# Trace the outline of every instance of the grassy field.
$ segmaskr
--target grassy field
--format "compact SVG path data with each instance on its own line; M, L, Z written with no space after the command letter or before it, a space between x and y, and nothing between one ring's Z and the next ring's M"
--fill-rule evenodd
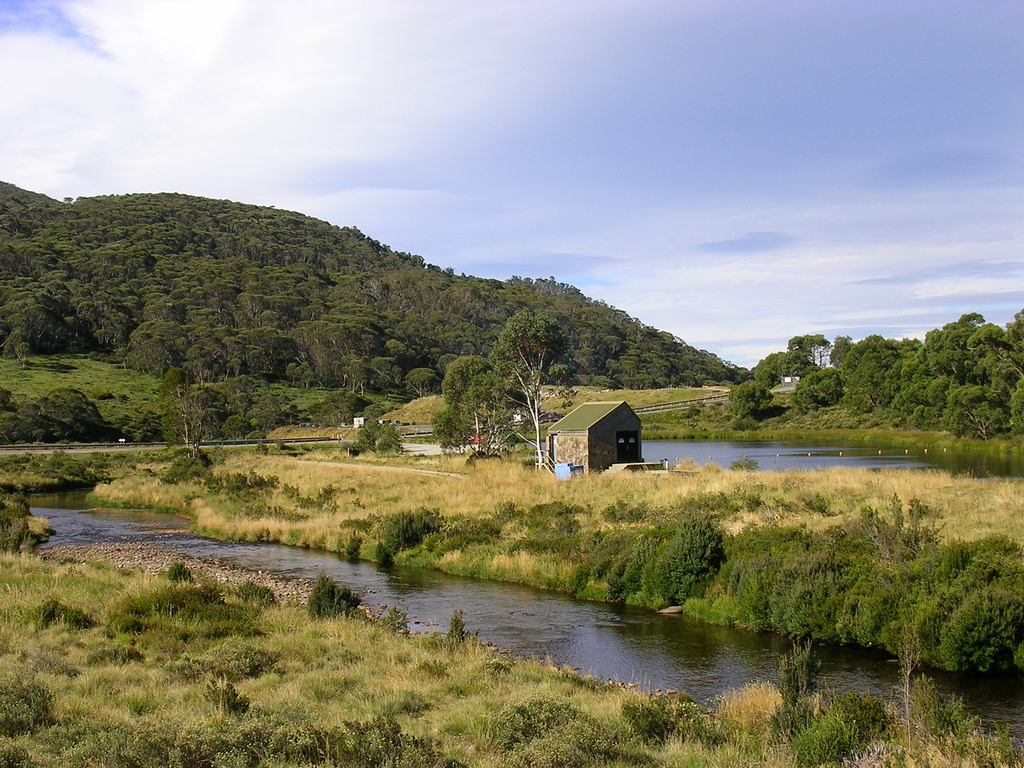
M903 709L861 695L796 691L785 697L772 684L757 683L724 696L715 709L705 710L681 697L650 699L634 691L540 664L509 659L467 637L403 634L401 620L373 622L359 616L311 619L302 606L247 603L238 592L208 584L171 583L164 577L119 572L104 564L46 564L30 556L0 555L0 764L20 768L60 766L275 768L290 766L492 767L683 766L812 766L872 754L875 765L940 766L1019 765L1022 757L1006 741L985 736L971 719L940 701L924 687L914 690ZM898 711L910 711L910 728L899 722Z
M0 387L11 391L17 401L34 399L58 388L72 388L80 391L95 402L102 416L110 423L126 422L125 413L159 412L158 393L158 378L127 369L122 366L96 360L83 355L61 355L45 357L32 357L22 362L0 357Z
M587 532L665 522L658 514L690 506L692 502L716 496L750 500L720 520L730 533L766 524L802 526L818 531L855 521L865 508L883 508L896 496L905 500L918 499L933 510L943 538L969 540L1000 533L1024 545L1024 484L1011 480L978 481L937 471L848 469L778 472L734 472L712 466L689 472L590 475L564 483L513 460L468 462L462 457L347 458L344 452L328 449L300 453L229 451L213 475L248 474L277 478L278 484L256 498L207 493L199 484L166 484L159 476L169 459L163 454L150 466L140 457L137 470L96 489L97 498L109 503L154 504L191 513L202 530L231 538L265 538L333 550L338 533L398 512L437 508L445 517L481 518L491 516L502 503L524 508L559 503L577 508L579 525ZM646 509L651 517L628 523L610 522L604 512L616 505ZM828 499L828 510L807 501L818 498Z

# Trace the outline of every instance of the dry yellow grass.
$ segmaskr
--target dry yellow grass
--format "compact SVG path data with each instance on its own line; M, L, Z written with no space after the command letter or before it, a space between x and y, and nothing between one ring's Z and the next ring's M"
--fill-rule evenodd
M754 682L727 693L720 698L718 712L723 721L731 724L745 732L767 736L770 731L770 720L782 702L782 698L776 686L767 682Z
M764 524L805 525L816 531L859 517L864 508L886 509L895 497L905 504L917 498L935 512L943 537L969 540L1000 533L1024 544L1024 483L1012 480L979 481L935 471L845 469L779 472L732 472L706 468L696 473L642 473L588 476L565 483L513 461L487 461L469 467L461 457L419 457L387 461L371 458L346 459L341 453L322 452L298 456L233 452L215 472L250 472L279 478L279 486L257 504L207 495L200 486L166 486L152 476L128 476L96 488L97 496L117 502L179 509L194 515L201 529L236 538L269 538L296 544L334 548L340 528L347 522L426 508L437 509L444 515L487 516L505 501L525 509L558 501L581 508L580 523L586 530L610 526L601 513L615 503L661 510L696 504L714 509L717 498L730 497L732 507L740 506L722 521L729 532ZM302 500L318 496L328 490L324 505L302 504Z

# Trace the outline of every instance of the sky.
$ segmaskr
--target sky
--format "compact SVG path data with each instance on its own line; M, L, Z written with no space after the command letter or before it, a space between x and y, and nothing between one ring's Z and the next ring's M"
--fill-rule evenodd
M0 180L58 198L138 192L178 192L295 210L342 225L461 273L492 277L554 277L725 359L748 367L801 334L918 336L972 311L1003 325L1024 305L1024 2L1013 0L374 0L0 0Z

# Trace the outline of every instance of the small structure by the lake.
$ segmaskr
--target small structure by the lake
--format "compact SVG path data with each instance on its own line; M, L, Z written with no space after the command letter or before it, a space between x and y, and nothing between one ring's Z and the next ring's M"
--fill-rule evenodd
M549 428L547 441L548 455L553 465L565 464L583 467L583 472L601 472L615 464L642 463L640 419L625 401L609 402L591 402L582 404Z

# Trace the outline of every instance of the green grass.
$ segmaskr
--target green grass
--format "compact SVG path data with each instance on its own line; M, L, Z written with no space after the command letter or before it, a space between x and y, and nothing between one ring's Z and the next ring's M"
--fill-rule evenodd
M301 605L253 607L212 585L173 586L160 576L120 572L105 564L67 565L45 563L33 557L0 555L0 760L2 764L33 767L210 765L231 766L458 766L488 768L511 766L770 766L796 768L795 746L772 734L771 720L782 699L774 686L759 682L725 695L719 709L706 710L683 696L652 700L632 690L534 661L519 661L495 653L471 637L460 640L445 635L410 635L362 615L312 620ZM986 737L964 713L938 724L934 697L920 695L912 702L913 744L901 744L902 726L878 737L872 748L882 764L933 765L1021 765L1022 755L1003 741ZM836 695L822 699L810 725L820 730L859 724L859 714L882 703ZM87 611L91 622L38 624L39 606L57 597L65 607ZM246 611L245 622L223 622L224 611ZM862 705L850 714L850 702Z
M158 394L159 381L156 377L134 371L119 365L94 359L84 355L35 356L23 361L0 358L0 387L9 390L17 401L33 400L57 388L71 388L79 390L95 402L102 416L110 423L124 423L126 413L158 412L160 408Z

